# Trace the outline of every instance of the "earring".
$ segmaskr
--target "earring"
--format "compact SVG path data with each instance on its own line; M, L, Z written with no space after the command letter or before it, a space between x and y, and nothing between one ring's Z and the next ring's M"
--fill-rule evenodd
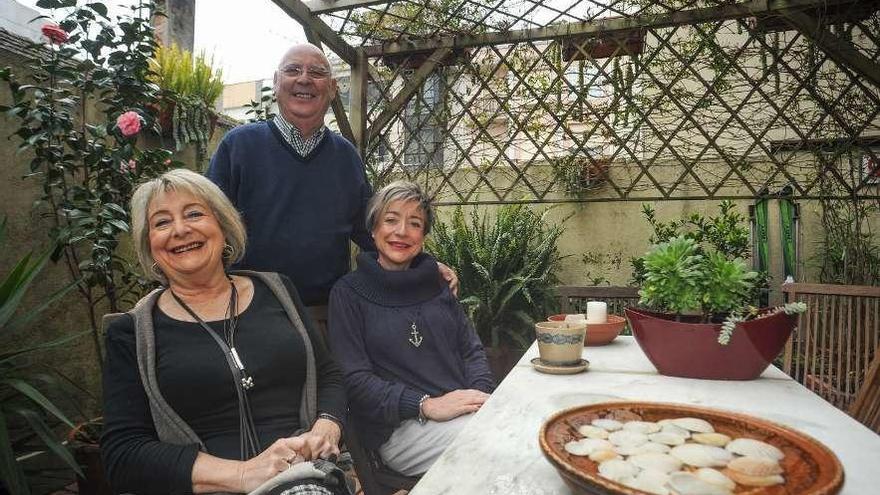
M165 277L164 274L156 261L150 266L150 270L152 274L156 278L160 280L164 280Z
M227 260L231 260L235 254L235 250L234 249L229 243L225 243L223 248L222 255L223 259Z

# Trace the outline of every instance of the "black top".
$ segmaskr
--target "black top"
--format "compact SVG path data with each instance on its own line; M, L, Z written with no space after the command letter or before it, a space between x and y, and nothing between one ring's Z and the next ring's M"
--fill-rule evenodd
M426 254L419 254L405 271L386 271L379 265L376 253L362 253L357 257L358 269L342 278L331 291L329 314L329 338L332 349L343 370L353 417L366 447L374 450L387 440L402 420L417 417L419 400L424 395L439 396L454 390L471 388L487 392L493 392L495 385L482 344L462 308L438 273L436 261ZM411 327L414 323L417 329L415 335Z
M179 446L159 442L151 417L149 405L138 371L133 318L126 316L113 322L106 331L107 361L104 380L104 412L105 430L102 439L102 451L107 472L116 491L132 493L190 493L192 468L198 445ZM227 459L240 459L238 403L231 372L221 350L213 338L198 323L175 320L156 307L152 311L156 340L156 372L160 389L171 407L195 432L205 444L208 454ZM305 348L302 340L289 321L283 308L267 286L253 277L254 299L240 315L234 343L244 365L255 381L248 394L262 451L280 437L292 435L297 429L311 426L299 424L300 401L305 378ZM292 297L308 330L315 354L318 410L343 419L346 407L341 372L329 355L322 338L317 334L296 293L292 291ZM222 337L224 321L214 321L207 324ZM284 281L290 291L289 280Z

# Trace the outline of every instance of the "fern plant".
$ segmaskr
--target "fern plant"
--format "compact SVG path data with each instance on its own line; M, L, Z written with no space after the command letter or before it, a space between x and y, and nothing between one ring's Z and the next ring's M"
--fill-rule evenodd
M498 210L494 218L472 212L468 223L461 208L457 208L450 223L438 223L426 248L439 259L456 270L460 281L460 296L481 339L486 346L525 348L533 340L533 323L550 313L555 303L553 288L558 283L557 272L563 258L556 247L563 230L561 226L544 224L548 209L541 215L521 205L506 205Z

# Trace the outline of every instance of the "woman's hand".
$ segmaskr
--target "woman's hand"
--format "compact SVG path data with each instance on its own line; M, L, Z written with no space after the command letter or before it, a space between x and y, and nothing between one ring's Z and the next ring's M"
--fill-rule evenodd
M338 456L340 452L338 446L341 436L341 431L339 425L334 421L322 418L319 418L308 432L301 434L297 438L304 440L304 447L300 452L303 456L305 460L313 460L319 458L327 459L333 456Z
M291 466L304 460L306 450L306 440L300 436L279 439L257 456L239 464L239 483L242 493L249 493L265 482Z
M441 422L450 420L462 415L476 412L489 397L489 394L478 390L470 389L459 389L443 395L443 396L426 399L422 404L422 414L428 419Z
M459 281L456 272L446 265L442 263L438 262L438 270L443 279L449 284L450 290L454 296L458 297Z

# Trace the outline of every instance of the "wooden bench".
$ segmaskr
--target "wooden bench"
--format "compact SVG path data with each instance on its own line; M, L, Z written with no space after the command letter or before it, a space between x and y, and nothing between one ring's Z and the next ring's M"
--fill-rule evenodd
M559 300L561 313L568 314L586 313L586 301L605 301L608 306L608 314L613 314L624 316L624 308L630 306L636 306L639 300L638 289L634 287L608 286L557 286L556 289ZM629 324L622 334L630 334Z

